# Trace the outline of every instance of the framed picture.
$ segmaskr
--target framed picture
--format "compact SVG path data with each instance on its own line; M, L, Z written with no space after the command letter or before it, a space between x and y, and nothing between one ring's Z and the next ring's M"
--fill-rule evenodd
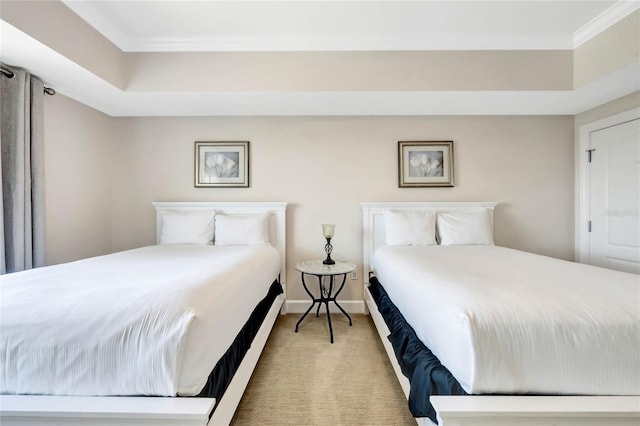
M398 141L398 148L399 180L399 187L454 187L453 170L453 141Z
M241 142L195 142L195 187L249 187L249 141L243 141Z

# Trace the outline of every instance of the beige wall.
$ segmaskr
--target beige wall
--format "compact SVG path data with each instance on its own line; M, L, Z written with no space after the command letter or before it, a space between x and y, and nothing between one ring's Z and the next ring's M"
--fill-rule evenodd
M365 52L200 52L178 53L141 53L129 54L130 74L127 90L134 91L383 91L434 91L549 90L571 90L573 86L573 52L569 50L512 50L508 51L387 51Z
M336 258L361 263L361 201L404 201L427 200L460 201L483 200L500 202L496 215L496 240L498 244L567 259L573 259L573 117L389 117L221 118L209 117L187 118L117 118L123 138L117 142L114 160L118 170L113 177L114 222L113 249L120 250L154 243L154 201L289 201L287 235L289 299L306 299L293 266L297 261L324 255L320 223L335 223L334 254ZM454 140L456 184L455 188L401 189L397 186L397 140L446 140ZM251 144L251 187L247 189L193 188L193 161L195 140L249 140ZM362 300L360 281L351 281L342 298Z
M574 131L581 123L612 114L638 102L638 93L574 117L565 116L293 117L270 117L112 118L60 95L45 98L47 238L48 263L56 263L154 243L154 213L151 201L288 201L288 270L290 299L305 299L293 266L299 260L323 255L320 223L337 223L334 257L361 264L361 201L460 201L483 200L500 202L496 212L496 242L501 245L572 260L574 252ZM59 2L4 2L1 17L121 88L143 90L276 90L565 90L585 84L638 58L638 45L625 43L637 33L637 12L574 51L522 52L367 52L204 54L152 54L124 54ZM193 142L197 140L251 140L251 187L247 189L197 189L193 187ZM397 187L397 140L454 140L456 188L401 189ZM343 298L361 300L360 281L352 281ZM196 73L188 78L174 78L186 69Z
M632 13L578 47L574 51L574 87L578 88L634 62L640 60L640 10Z
M361 263L361 201L497 201L496 222L496 243L502 245L566 259L573 259L573 162L574 118L569 116L341 117L270 117L112 118L58 94L45 100L47 247L48 262L52 264L155 243L153 201L289 201L287 230L289 299L306 299L292 265L301 260L324 255L320 223L336 223L335 258ZM249 140L251 144L251 187L247 189L193 188L193 157L195 140ZM451 140L455 141L455 188L397 188L397 140ZM346 300L362 300L360 281L350 281L342 296Z
M114 119L64 96L58 94L54 96L45 96L45 197L46 219L46 244L47 264L53 264L70 261L111 252L111 208L112 196L111 185L112 147L115 139L115 126Z
M579 127L588 123L602 119L631 109L640 107L640 91L638 91L613 101L583 112L575 116L576 132L576 137L579 137L578 133Z

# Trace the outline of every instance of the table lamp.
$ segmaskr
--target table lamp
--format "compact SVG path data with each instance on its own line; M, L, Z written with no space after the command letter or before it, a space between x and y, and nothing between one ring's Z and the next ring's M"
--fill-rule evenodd
M325 245L325 250L327 254L326 258L322 263L326 265L332 265L336 262L330 257L332 250L331 239L333 238L335 231L335 224L322 224L323 234L327 241Z

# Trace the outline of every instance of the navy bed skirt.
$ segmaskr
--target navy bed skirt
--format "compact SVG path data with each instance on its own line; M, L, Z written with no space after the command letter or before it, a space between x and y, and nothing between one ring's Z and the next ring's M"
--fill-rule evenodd
M429 401L430 395L463 395L467 394L449 371L442 365L438 359L418 338L414 330L407 322L377 279L373 276L370 280L369 290L390 332L388 338L391 343L403 374L410 380L410 390L408 404L413 417L427 417L437 424L436 413Z
M252 342L277 296L283 293L280 283L276 280L270 287L266 296L256 307L248 320L244 325L232 344L222 357L218 362L209 376L207 382L202 390L196 397L201 397L216 398L216 407L221 399L245 355L251 346Z

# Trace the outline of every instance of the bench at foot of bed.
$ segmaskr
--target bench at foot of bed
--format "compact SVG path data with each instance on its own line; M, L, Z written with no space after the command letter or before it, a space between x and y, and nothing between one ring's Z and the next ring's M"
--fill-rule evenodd
M430 400L437 412L440 426L524 426L543 425L566 426L637 426L640 422L640 396L490 396L477 395L473 396L432 396Z

